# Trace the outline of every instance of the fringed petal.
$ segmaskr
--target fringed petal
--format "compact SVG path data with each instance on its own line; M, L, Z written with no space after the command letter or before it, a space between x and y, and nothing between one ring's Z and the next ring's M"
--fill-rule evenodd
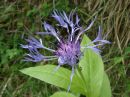
M57 12L59 11L54 11L52 15L53 18L55 18L55 20L59 22L60 25L58 25L68 29L68 25L67 24L64 20L60 14L60 13Z
M28 49L29 48L44 48L43 43L42 45L42 40L40 39L38 40L32 37L29 37L29 39L25 39L28 43L28 45L26 45L20 44L22 48Z
M94 23L96 19L96 16L92 22L91 20L91 22L86 29L82 30L78 35L75 42L76 43L79 39L81 35L91 28Z
M56 37L56 38L59 42L60 40L58 36L57 31L50 25L45 22L44 23L44 27L46 31L47 32L51 34L55 37Z
M30 53L28 54L26 54L26 56L24 60L22 61L27 61L38 62L44 60L44 56L37 51L39 50L35 49L29 48Z
M28 38L30 39L24 39L29 43L26 45L20 44L22 48L29 49L35 49L42 48L52 52L55 52L55 50L45 47L42 43L42 40L40 39L38 40L32 37Z

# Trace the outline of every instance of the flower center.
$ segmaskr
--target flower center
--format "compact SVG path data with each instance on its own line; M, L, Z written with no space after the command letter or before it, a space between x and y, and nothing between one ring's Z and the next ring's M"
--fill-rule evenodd
M59 57L58 62L60 65L67 64L72 66L73 65L77 64L78 61L81 54L80 48L80 44L78 43L75 44L74 42L65 42L67 43L63 42L59 44L59 48L57 50L56 55Z

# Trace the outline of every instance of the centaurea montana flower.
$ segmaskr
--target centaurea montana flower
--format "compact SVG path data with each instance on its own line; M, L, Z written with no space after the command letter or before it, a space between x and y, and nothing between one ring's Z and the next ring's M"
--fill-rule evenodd
M110 42L106 40L102 39L101 32L101 28L99 25L99 29L97 37L93 41L88 44L85 45L87 46L82 47L80 46L81 40L81 35L85 33L86 31L90 29L93 24L95 20L95 18L84 30L84 28L80 26L79 21L80 23L80 20L77 14L73 11L68 15L63 11L64 12L59 12L56 10L54 10L52 16L58 23L56 26L63 28L65 31L66 29L67 38L66 38L63 36L61 34L59 30L55 28L51 25L45 22L43 23L45 31L46 32L36 32L39 34L50 35L54 36L57 40L58 42L57 46L58 46L56 50L54 50L44 46L42 42L42 39L37 39L32 37L28 37L30 38L25 40L29 43L26 45L22 45L21 43L21 47L29 50L31 52L25 57L25 61L30 61L34 62L45 61L51 60L58 59L58 65L56 69L56 70L62 65L66 64L72 67L72 72L70 78L71 83L74 73L74 69L77 65L79 60L82 55L81 48L87 49L87 48L91 49L97 53L99 53L102 51L98 49L98 46L101 46L105 44L109 44ZM39 53L38 49L45 49L53 53L55 55L51 56L45 56L40 53ZM69 86L68 91L70 88ZM96 45L91 45L94 44Z

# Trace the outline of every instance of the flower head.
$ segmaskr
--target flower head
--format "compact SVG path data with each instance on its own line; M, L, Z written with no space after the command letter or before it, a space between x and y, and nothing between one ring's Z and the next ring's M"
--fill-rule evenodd
M66 34L67 38L64 37L66 36L62 36L59 30L55 28L51 25L45 22L43 23L45 31L46 32L38 32L38 34L45 34L54 36L57 40L58 41L57 48L58 49L54 50L44 46L42 42L42 39L38 39L31 37L28 39L25 40L28 42L28 45L22 45L21 43L21 47L29 50L31 52L25 57L25 61L30 61L34 62L45 61L49 60L58 59L58 64L59 64L56 70L62 65L66 64L72 67L72 73L70 79L72 82L72 78L74 74L74 69L76 65L80 59L81 55L82 55L81 48L85 48L85 49L89 48L93 50L97 53L101 52L102 51L98 49L98 46L101 46L107 43L111 43L108 41L103 39L101 35L101 28L99 25L99 29L98 34L95 40L94 40L88 44L85 45L87 46L81 47L80 45L81 39L81 35L85 33L86 31L90 29L94 22L96 18L84 29L84 28L80 26L79 21L80 23L80 20L77 14L73 11L68 15L63 11L64 12L59 12L56 10L54 10L52 16L57 22L56 26L58 26L66 30L67 33ZM40 53L39 53L38 49L45 49L53 53L53 56L45 56ZM91 45L94 44L96 45Z
M80 43L78 43L80 42L76 43L72 41L73 42L69 41L64 41L66 42L62 42L60 43L58 48L56 52L56 56L58 57L58 62L60 65L67 64L71 66L75 65L76 63L77 65L77 62L79 59L81 55L80 47Z

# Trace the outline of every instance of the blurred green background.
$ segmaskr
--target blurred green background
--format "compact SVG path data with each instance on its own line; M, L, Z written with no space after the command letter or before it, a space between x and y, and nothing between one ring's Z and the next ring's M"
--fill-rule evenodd
M49 16L53 9L53 0L1 0L0 3L0 97L47 97L51 95L55 92L61 89L45 83L30 77L23 74L19 71L20 69L32 66L38 66L36 65L46 64L46 62L37 63L25 62L21 61L23 58L26 51L20 48L20 44L25 42L24 38L30 35L35 35L35 32L39 31L43 31L42 24L43 20L51 21ZM59 10L63 10L69 12L76 7L83 26L87 25L93 17L93 16L97 15L97 19L92 28L86 34L92 39L94 39L97 33L98 25L102 25L103 29L103 33L105 36L108 32L107 40L111 41L112 43L111 45L107 45L103 50L102 56L105 66L105 70L109 77L111 84L113 97L130 97L130 0L55 0L55 7Z

